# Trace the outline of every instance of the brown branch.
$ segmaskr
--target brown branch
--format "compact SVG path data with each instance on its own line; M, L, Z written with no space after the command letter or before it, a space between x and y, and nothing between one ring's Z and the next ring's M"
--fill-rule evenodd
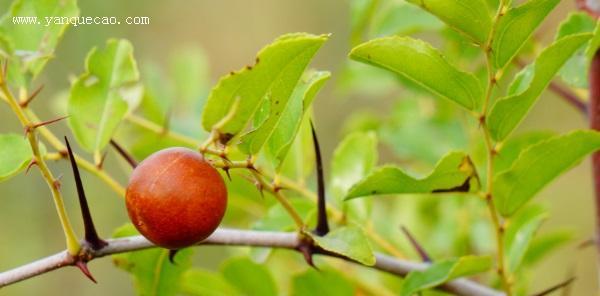
M201 245L219 245L265 247L297 250L302 243L298 233L226 229L220 228L204 241ZM75 258L67 253L67 250L62 252L49 256L19 267L0 273L0 287L6 286L15 283L67 266L73 266L76 262ZM98 250L93 250L84 244L82 251L84 256L90 260L114 254L151 248L156 247L142 236L133 236L124 238L106 240L108 245ZM382 254L376 253L376 263L371 268L397 275L402 277L415 270L423 270L429 266L425 263L419 263L398 259ZM439 288L443 290L457 295L472 296L501 296L503 293L467 279L459 279L447 283ZM358 263L346 258L340 258L350 262ZM327 256L339 258L339 256Z

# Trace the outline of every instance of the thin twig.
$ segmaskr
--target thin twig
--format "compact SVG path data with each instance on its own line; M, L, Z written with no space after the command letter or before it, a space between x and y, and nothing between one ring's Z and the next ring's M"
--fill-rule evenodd
M300 245L301 240L297 233L226 229L220 228L204 241L201 245L219 245L263 247L289 249L294 250ZM74 258L64 251L11 270L0 273L0 287L15 283L67 266L75 264ZM124 238L106 240L109 244L100 250L83 249L91 260L113 254L122 253L156 247L142 236L133 236ZM376 262L371 268L401 276L405 276L410 272L416 270L422 270L428 267L428 264L397 259L383 254L376 253ZM472 296L501 296L503 293L470 280L460 279L444 284L440 289L457 295ZM339 258L350 262L357 263L347 258Z

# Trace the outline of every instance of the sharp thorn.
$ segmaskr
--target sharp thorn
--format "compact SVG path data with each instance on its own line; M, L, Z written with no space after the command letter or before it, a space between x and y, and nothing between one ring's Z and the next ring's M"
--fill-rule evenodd
M136 168L138 164L137 162L132 155L125 150L122 146L118 144L115 140L111 139L110 142L110 143L125 160L129 163L132 168Z
M90 244L91 248L94 250L98 250L102 248L107 245L107 242L101 239L98 235L96 231L86 198L81 178L74 155L71 148L69 143L67 137L65 137L65 141L76 185L79 201L82 216L84 224L85 232L85 241Z
M28 165L26 169L25 175L26 173L27 175L30 170L32 166L37 165L37 160L34 158L32 158L32 159Z
M418 253L421 258L424 262L432 262L432 260L428 253L427 253L423 247L416 239L406 227L402 226L401 225L401 230L405 235L408 239L413 247Z
M3 64L2 67L2 74L1 72L3 82L5 82L7 80L8 70L8 59L5 59Z
M592 246L596 244L596 240L595 238L591 238L584 241L579 244L578 244L577 248L580 249L584 249L588 247Z
M163 124L161 134L166 134L169 132L170 126L170 122L171 120L173 107L171 105L167 110Z
M313 268L317 270L319 270L314 263L313 259L310 245L304 244L303 244L299 246L298 249L303 255L303 257L306 263Z
M36 90L34 90L26 100L20 103L20 106L24 108L25 108L30 104L33 99L37 97L37 96L41 91L44 87L44 85L40 85Z
M227 166L226 166L222 168L223 170L226 174L229 180L229 181L233 181L232 180L230 173L230 168Z
M544 296L561 289L564 288L568 287L576 278L574 277L570 277L570 278L564 281L546 289L542 291L531 295L532 296Z
M175 249L177 250L169 250L169 255L168 253L170 263L174 265L177 265L175 261L174 262L174 258L179 251L179 249Z
M96 166L98 170L102 170L103 168L104 163L106 159L108 153L107 149L103 154L101 158L99 163L97 164L96 165Z
M37 123L33 124L30 128L30 129L34 129L43 126L58 122L70 116L68 116L67 114L67 116L63 116L55 119L50 120Z
M310 123L313 141L315 153L317 176L318 198L317 207L317 224L314 230L314 233L320 236L324 236L329 232L329 228L326 205L325 189L324 176L320 148L316 132L311 120Z
M82 273L89 279L96 284L97 284L97 282L89 270L87 266L87 263L82 261L77 261L75 264L75 266L79 268Z

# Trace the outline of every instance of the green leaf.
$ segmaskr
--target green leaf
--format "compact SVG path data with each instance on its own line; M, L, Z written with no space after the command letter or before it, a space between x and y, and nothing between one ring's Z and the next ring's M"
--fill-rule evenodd
M433 264L425 270L421 271L413 271L408 274L403 283L400 295L405 296L410 296L420 291L438 286L457 278L480 273L487 271L492 267L492 259L486 256L466 256L458 258L442 261Z
M318 246L328 251L351 259L368 266L374 265L376 259L369 242L362 230L355 226L344 226L333 230L326 235L321 237L316 235L311 232L305 232L305 234L310 236Z
M546 234L539 235L538 237L534 238L530 245L524 258L524 263L530 266L538 262L553 251L564 245L572 240L574 237L573 232L561 230Z
M361 180L369 174L377 163L377 138L375 132L356 132L346 136L334 151L333 158L331 164L331 176L330 189L335 205L339 208L343 208L345 212L350 211L352 217L363 219L368 219L372 205L372 199L365 199L350 201L344 203L343 200L352 186Z
M128 112L134 109L141 99L142 91L141 87L138 83L139 75L136 63L133 57L133 47L127 40L109 40L104 49L99 50L95 48L90 51L86 60L86 72L79 76L72 86L68 106L69 117L68 122L76 138L84 149L99 155L99 151L107 145L120 122Z
M406 35L418 32L439 30L445 25L434 16L418 7L401 1L383 1L382 6L374 17L371 23L371 36L376 37L381 37L395 35Z
M254 262L248 258L244 257L237 258L232 258L223 263L220 271L228 282L246 295L255 295L274 296L278 295L276 284L268 268L263 265Z
M488 120L491 135L495 140L500 141L504 140L518 125L524 118L535 103L540 95L550 82L556 73L576 50L591 38L592 34L578 34L564 37L548 47L539 55L534 64L530 65L524 69L517 75L510 88L514 94L496 101L491 110Z
M339 296L351 296L356 295L356 291L353 285L339 272L333 269L328 268L323 270L319 270L309 269L302 273L295 275L292 280L292 291L291 295L296 296L311 296L316 295Z
M279 121L268 140L266 148L270 156L275 167L279 168L282 164L298 133L302 121L309 109L316 95L325 83L331 76L330 72L324 71L311 71L306 73L298 83L292 94L287 106L283 112Z
M534 131L525 133L509 138L500 148L494 160L494 170L497 172L502 172L511 167L513 163L519 156L522 151L529 146L541 142L557 134L549 131Z
M401 75L417 83L435 94L448 99L470 110L474 110L479 107L483 96L482 88L478 79L470 73L462 72L447 62L439 51L426 42L408 37L393 36L371 40L352 49L350 57L355 60L382 68Z
M492 52L492 61L495 68L500 69L504 68L517 54L545 18L561 0L531 0L520 6L509 9L500 19L494 34L491 46Z
M181 249L174 258L175 264L169 263L169 250L158 248L151 249L119 254L112 256L114 264L118 267L132 274L135 280L136 285L136 289L139 295L177 295L179 288L179 282L182 275L191 265L191 261L192 249ZM115 231L113 238L124 237L139 234L132 224L126 224Z
M204 296L219 296L226 295L231 296L244 295L237 291L234 287L229 284L221 274L216 273L200 269L190 269L185 272L182 277L180 286L180 290L187 295Z
M418 5L436 16L447 24L452 28L468 36L477 44L486 44L491 27L492 20L486 3L482 0L407 0L407 2Z
M579 130L564 135L556 136L528 147L513 164L511 168L497 175L494 180L493 196L499 211L505 217L512 215L546 185L558 176L578 163L588 154L600 149L600 133L589 130Z
M534 236L548 215L544 209L538 206L534 206L522 210L517 213L514 218L510 220L509 226L506 232L505 247L507 251L507 261L509 270L512 274L519 268Z
M4 46L0 45L5 51L9 47L8 53L12 55L8 69L10 82L18 86L27 87L30 81L38 75L52 56L57 45L63 34L69 25L64 23L58 24L54 23L55 18L79 16L79 12L76 0L18 0L13 2L10 11L0 19L0 39L5 39ZM38 24L13 24L13 17L37 17Z
M24 169L31 160L33 155L28 141L23 135L13 134L0 134L0 181L3 181L17 174Z
M459 152L453 152L448 154L440 160L432 172L427 176L423 178L416 178L409 175L399 168L391 166L385 166L375 171L351 188L346 199L381 194L427 193L460 192L467 192L471 191L473 186L479 186L476 171L469 157L463 153Z
M202 124L205 130L211 131L215 125L220 124L219 132L225 135L234 136L243 130L261 105L265 102L270 106L270 114L260 127L253 127L257 130L245 137L244 152L255 153L267 139L279 121L293 91L306 67L316 52L327 39L327 35L318 36L304 33L283 35L258 53L255 65L246 67L237 72L233 72L221 78L219 82L211 91L202 116ZM235 106L234 115L225 122L221 122L231 111Z
M563 81L572 86L583 88L587 88L588 84L587 75L589 65L589 61L585 53L586 46L581 46L577 51L565 64L558 73ZM596 21L591 16L584 12L572 12L566 20L561 23L556 36L554 40L558 40L566 36L581 33L593 33L596 26ZM585 72L581 70L585 68Z

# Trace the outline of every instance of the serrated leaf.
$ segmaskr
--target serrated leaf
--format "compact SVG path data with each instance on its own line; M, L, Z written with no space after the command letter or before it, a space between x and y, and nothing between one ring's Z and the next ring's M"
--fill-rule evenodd
M588 85L587 74L589 65L589 61L585 53L586 46L581 46L577 51L565 64L559 72L561 79L571 86L586 88ZM560 24L555 40L558 40L566 36L581 33L592 33L596 26L596 21L591 16L584 12L572 12L567 19Z
M393 36L371 40L352 49L350 57L355 60L382 68L401 75L417 83L435 94L450 100L469 110L474 110L479 107L483 96L482 88L478 79L470 73L462 72L447 62L439 51L426 42L408 37Z
M246 295L253 295L276 296L278 295L276 284L268 268L265 266L254 262L248 258L244 257L239 257L237 258L232 258L223 263L221 267L221 272L226 280L233 286Z
M254 132L255 136L248 136L245 141L244 152L253 154L262 146L280 119L294 88L299 80L306 67L316 52L327 39L327 35L314 35L303 33L295 33L281 36L258 53L255 65L244 68L237 72L233 72L221 78L219 82L211 91L202 116L202 124L205 130L209 131L226 116L238 101L234 116L220 127L219 132L231 136L236 135L242 131L250 121L264 100L268 100L270 108L270 114L261 127L255 125L254 129L261 128Z
M352 186L368 175L377 163L377 138L375 132L356 132L348 135L343 139L335 150L333 156L331 163L331 177L330 188L334 203L339 208L343 208L345 212L350 212L351 217L363 220L369 217L372 204L372 200L368 199L349 201L344 204L343 200Z
M134 278L138 295L177 295L179 290L179 282L182 275L191 265L191 257L193 250L189 248L180 250L174 258L175 264L169 263L169 251L161 248L150 249L119 254L112 256L113 261L116 266L130 273ZM139 234L132 224L126 224L115 231L113 238L124 237Z
M225 280L221 274L195 268L186 271L182 276L180 286L180 291L187 295L202 296L219 296L226 295L231 296L244 295L239 292Z
M331 231L326 235L321 237L316 235L311 232L305 232L305 234L310 236L318 246L328 251L351 259L368 266L374 265L376 259L369 242L363 231L359 228L355 226L342 226Z
M409 273L403 282L402 289L400 295L405 296L413 295L420 291L438 286L457 278L465 276L472 275L484 272L488 270L492 267L492 259L486 256L467 256L443 261L433 264L425 270L421 271L414 271Z
M391 166L385 166L375 171L351 188L346 198L347 199L372 195L387 194L426 193L461 192L469 192L475 187L479 186L476 171L469 157L463 153L459 152L451 152L442 158L437 164L432 172L427 176L423 178L416 178L409 175L399 168Z
M519 211L511 221L506 232L505 247L507 253L506 262L510 273L514 273L520 266L534 236L540 227L543 221L547 218L548 214L544 209L538 206L533 206Z
M356 289L341 273L333 269L328 268L323 270L319 270L309 269L302 273L294 275L292 279L292 290L291 295L296 296L311 296L316 295L339 296L351 296L356 295Z
M495 68L500 69L504 68L518 53L541 23L561 0L531 0L517 7L509 9L500 19L494 34L491 46L492 52L492 61Z
M576 50L591 38L592 34L578 34L567 36L555 42L544 50L539 56L534 63L525 68L518 74L510 87L515 94L503 98L495 102L490 112L488 123L491 135L495 140L500 141L504 140L518 125L524 118L557 72Z
M517 135L509 138L501 147L498 151L498 153L494 159L494 170L499 173L504 171L512 166L513 163L527 147L540 142L557 134L549 131L534 131Z
M306 73L295 88L288 103L278 123L272 132L266 144L267 154L271 156L274 167L279 168L282 164L298 133L302 121L309 109L316 95L327 80L331 77L331 73L326 71L311 71Z
M54 23L55 18L66 17L74 17L80 15L76 0L48 0L44 1L36 0L19 0L13 2L9 12L0 19L0 34L6 43L11 43L9 52L12 56L8 70L9 81L16 86L28 87L29 82L41 72L48 60L52 58L56 47L63 34L69 25L64 23L58 24ZM19 24L13 22L13 17L37 17L38 24ZM6 50L8 45L1 46Z
M452 28L468 36L476 43L481 44L486 44L491 27L492 20L486 3L482 0L407 0L407 2L417 5L428 11L443 21Z
M494 180L493 196L498 209L503 216L507 217L513 214L533 197L540 190L558 176L578 163L588 154L600 149L600 133L589 130L579 130L564 135L556 136L528 147L513 164L511 168L497 175Z
M136 63L133 57L133 47L127 40L112 40L108 41L105 48L99 50L95 48L90 51L86 60L86 72L79 76L72 86L68 104L69 117L68 122L76 138L83 148L96 154L107 145L117 127L126 114L137 106L142 96L142 89L138 83L139 75Z
M17 174L24 169L31 160L33 155L28 141L23 135L13 134L0 134L0 181L3 181Z

